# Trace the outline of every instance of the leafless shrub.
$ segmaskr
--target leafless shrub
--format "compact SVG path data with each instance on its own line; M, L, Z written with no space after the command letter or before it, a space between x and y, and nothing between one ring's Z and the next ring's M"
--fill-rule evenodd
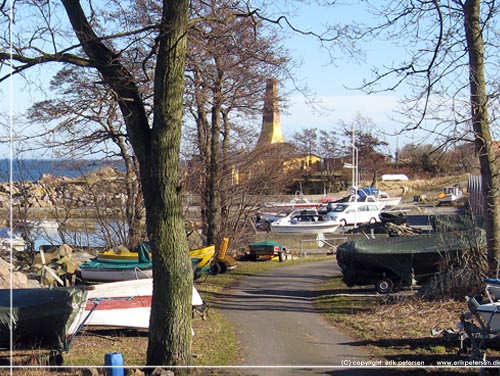
M463 300L465 296L475 294L484 288L484 280L487 275L488 269L484 231L476 226L471 216L467 215L463 215L457 218L445 217L436 220L436 227L438 231L446 231L451 232L456 235L457 243L462 245L460 250L451 250L452 245L448 244L442 244L443 250L449 250L441 252L441 261L439 267L440 272L430 280L428 284L422 288L422 292L426 299L434 300L447 299L452 299Z

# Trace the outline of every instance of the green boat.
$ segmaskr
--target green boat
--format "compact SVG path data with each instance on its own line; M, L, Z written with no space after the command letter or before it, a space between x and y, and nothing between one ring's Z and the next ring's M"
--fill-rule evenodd
M122 260L104 259L97 257L82 264L79 269L78 274L82 281L91 282L108 282L150 278L152 277L152 262L148 243L142 243L138 246L137 253L137 257L135 261L129 260Z

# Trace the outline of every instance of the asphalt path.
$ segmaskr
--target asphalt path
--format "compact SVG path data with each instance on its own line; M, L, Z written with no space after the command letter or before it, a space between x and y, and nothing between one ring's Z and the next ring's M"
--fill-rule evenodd
M367 352L354 340L342 334L326 321L313 306L312 301L315 295L315 286L329 278L340 273L335 258L319 262L309 262L277 268L271 271L247 277L234 287L222 305L225 315L234 326L238 338L242 356L239 373L250 375L374 375L373 369L356 370L352 367L361 362L370 360Z

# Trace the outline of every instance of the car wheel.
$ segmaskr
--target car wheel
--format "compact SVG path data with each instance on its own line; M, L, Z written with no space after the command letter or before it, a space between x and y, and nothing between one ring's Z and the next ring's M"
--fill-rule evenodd
M347 223L345 219L341 219L343 220L340 220L340 225L343 227L347 226Z
M282 262L286 261L287 259L287 255L286 250L281 250L280 254L279 255L279 261Z
M386 294L391 292L394 286L394 284L392 280L388 278L382 278L376 282L375 287L376 291L381 294Z

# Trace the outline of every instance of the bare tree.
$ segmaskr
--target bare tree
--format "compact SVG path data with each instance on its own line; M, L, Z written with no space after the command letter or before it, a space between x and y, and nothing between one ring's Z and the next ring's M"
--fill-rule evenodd
M221 231L222 218L228 218L231 206L234 202L231 192L235 192L234 182L231 178L234 156L242 154L234 151L235 139L239 138L238 132L248 127L237 124L260 113L266 79L276 76L285 69L288 60L279 48L279 41L270 30L264 30L262 23L235 13L235 3L229 0L209 3L195 3L194 12L201 21L195 24L189 31L188 84L188 108L196 126L198 152L203 166L204 188L202 194L202 216L208 244L219 244L223 235ZM245 149L250 150L251 145L247 145Z
M374 77L366 82L363 87L369 92L394 90L407 83L413 90L405 101L403 111L409 120L402 131L421 129L429 131L436 136L436 142L462 141L468 138L474 140L477 154L479 158L484 191L487 202L485 214L486 232L489 265L492 272L496 267L496 260L500 254L500 196L497 157L492 142L489 108L495 108L498 98L496 94L498 84L492 82L489 86L486 77L486 71L494 77L498 71L495 20L499 10L497 2L474 0L453 0L448 2L432 1L418 1L410 6L406 3L397 1L371 2L370 9L377 24L361 28L358 35L366 40L377 39L388 39L409 53L406 59L393 61L389 66L374 69ZM487 86L494 92L488 93Z
M131 247L136 246L141 239L139 224L144 212L139 176L139 168L128 140L128 136L116 102L111 91L103 89L98 76L95 72L82 72L76 68L69 66L60 70L51 81L51 89L59 96L36 103L28 109L28 119L35 122L42 128L36 136L30 138L30 143L34 145L38 139L41 147L50 148L61 158L77 159L95 155L104 155L109 158L118 157L124 162L125 170L124 185L125 205L120 207L123 211L121 218L115 218L124 224L121 228L121 232L127 235L118 239ZM102 228L109 231L109 217L98 217ZM115 148L106 148L109 143L113 144ZM103 203L98 203L96 209Z
M293 142L297 149L297 152L303 155L311 154L319 152L318 147L318 130L314 128L304 128L301 132L297 132L292 135Z

